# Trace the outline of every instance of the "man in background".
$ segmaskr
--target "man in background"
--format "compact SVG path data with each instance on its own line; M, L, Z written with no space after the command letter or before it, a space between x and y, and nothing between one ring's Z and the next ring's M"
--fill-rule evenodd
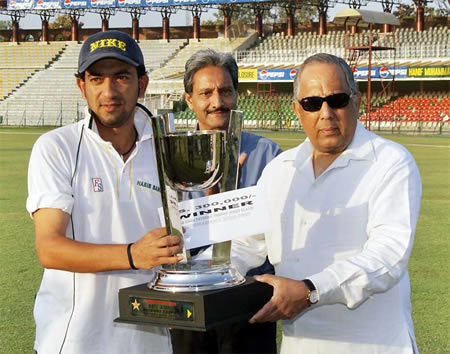
M196 52L186 63L184 79L185 98L189 108L193 110L198 120L198 130L227 130L231 111L237 108L238 92L238 67L232 55L218 52L209 49ZM276 353L276 323L270 323L251 325L245 321L238 323L203 332L188 331L175 329L171 331L174 353ZM256 184L266 164L281 152L280 146L266 138L243 131L241 143L241 157L242 167L239 188L252 186ZM273 273L273 268L267 260L261 267L249 271L247 275ZM204 253L198 256L204 257L207 252L211 253L212 246L205 249L190 250L192 255L199 251ZM232 258L233 254L234 245L233 241L232 252ZM242 254L237 257L246 257Z

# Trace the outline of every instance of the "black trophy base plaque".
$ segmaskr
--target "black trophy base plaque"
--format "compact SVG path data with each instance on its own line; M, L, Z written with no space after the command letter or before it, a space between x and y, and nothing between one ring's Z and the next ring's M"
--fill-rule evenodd
M175 293L156 291L148 288L147 283L119 290L119 317L116 322L153 325L199 331L205 331L213 328L240 321L249 319L271 299L274 289L270 285L256 281L251 277L246 277L246 281L242 284L234 287L209 291Z

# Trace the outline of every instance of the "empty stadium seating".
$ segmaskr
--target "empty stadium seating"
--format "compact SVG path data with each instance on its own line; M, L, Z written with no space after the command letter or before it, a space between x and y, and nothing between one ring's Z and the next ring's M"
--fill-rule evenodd
M0 99L2 99L15 90L34 74L36 71L45 69L46 66L57 58L62 52L66 43L58 42L52 42L48 44L39 45L38 43L32 43L26 42L18 44L5 42L0 42L0 56L1 60L0 75Z
M0 63L0 93L5 95L0 100L0 113L2 124L19 125L54 125L65 124L81 118L85 102L82 100L73 75L76 71L81 44L74 42L53 42L44 45L36 42L17 45L0 42L0 53L6 59ZM368 32L364 31L351 37L343 30L320 36L312 32L301 32L294 36L287 36L279 33L257 41L251 50L240 50L249 46L249 38L186 40L140 40L150 78L150 82L144 102L154 113L159 108L171 109L171 101L179 101L184 90L182 82L185 62L196 51L207 48L234 53L241 67L297 66L308 56L318 52L326 52L345 57L345 46L352 45L359 46L367 44ZM370 124L379 129L391 129L398 126L410 129L425 128L435 129L443 124L450 125L448 91L429 96L417 93L402 97L373 97ZM268 96L262 93L240 94L238 108L245 112L245 126L249 128L299 128L299 122L292 110L292 98L290 93L273 92ZM446 60L450 57L449 30L441 26L420 33L407 29L397 29L395 40L397 51L410 60L419 60L426 57L432 60ZM192 126L197 121L193 113L189 109L178 114L177 121L181 126ZM394 45L393 38L374 30L374 45ZM367 122L368 118L362 109L361 121Z
M10 97L0 102L0 115L5 123L12 125L63 125L82 118L85 104L75 83L74 74L77 70L77 65L81 44L76 42L52 42L51 47L58 53L45 62L44 60L33 62L33 55L29 54L31 63L18 70L26 75L26 83L16 92L10 92ZM176 52L187 43L183 40L170 42L157 40L140 41L148 71L157 70L158 63L163 63L170 59ZM26 47L35 48L47 48L36 43L27 43ZM34 70L33 75L27 70Z
M223 52L233 52L243 44L248 38L237 38L232 40L224 38L219 38L217 39L212 39L192 40L174 53L167 61L165 64L149 73L150 83L148 90L147 89L148 94L169 94L173 92L177 92L182 93L184 90L182 81L182 77L184 73L184 67L187 60L192 54L199 50L211 48L212 49ZM143 57L146 57L145 52Z
M375 108L370 114L370 118L367 114L363 114L360 119L367 123L369 119L371 127L377 129L385 129L404 128L417 130L424 129L432 129L437 130L441 128L443 124L448 124L450 117L450 98L446 92L422 94L417 92L403 97L393 98L385 104Z
M319 36L311 32L299 33L295 36L285 36L279 33L268 37L255 47L246 51L239 51L235 53L238 63L259 65L264 64L282 63L287 64L299 64L308 56L318 52L332 53L337 55L344 56L344 44L343 46L344 35L343 30L326 36Z
M270 95L239 94L237 109L244 111L244 128L282 128L286 129L299 127L298 119L292 109L292 95L287 93L274 93ZM197 120L193 111L187 109L177 115L177 125L191 127L195 125Z
M369 30L363 30L355 35L351 35L343 30L337 31L331 31L326 35L319 35L313 32L300 32L293 36L286 36L282 33L275 34L264 39L256 46L248 50L235 52L235 56L239 64L245 65L278 64L299 64L310 55L321 52L332 54L346 58L345 47L365 46L369 45ZM441 58L450 56L450 30L444 27L437 27L421 32L414 31L410 28L406 29L399 28L395 32L395 43L391 33L387 34L381 33L379 29L372 32L372 38L373 46L395 47L395 51L384 51L377 53L378 58L391 59Z
M156 80L169 78L174 76L178 76L184 74L184 67L187 60L192 54L199 50L209 48L223 52L232 52L242 44L247 38L239 38L232 40L224 38L219 38L217 39L203 39L199 41L195 40L191 40L188 45L185 46L180 50L161 68L150 73L150 79Z

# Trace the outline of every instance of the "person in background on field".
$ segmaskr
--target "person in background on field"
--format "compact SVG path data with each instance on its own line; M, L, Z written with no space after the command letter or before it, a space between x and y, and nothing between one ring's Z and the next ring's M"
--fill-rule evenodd
M272 228L265 234L268 256L278 275L262 275L255 278L274 287L273 297L250 321L251 323L272 322L283 319L282 353L372 353L395 354L418 353L411 314L410 286L407 268L412 248L420 206L421 180L415 161L404 147L367 131L357 119L361 96L357 89L351 69L343 59L327 54L316 54L306 59L299 69L294 82L294 97L293 108L308 138L297 147L281 154L266 167L258 183L259 189L265 196Z

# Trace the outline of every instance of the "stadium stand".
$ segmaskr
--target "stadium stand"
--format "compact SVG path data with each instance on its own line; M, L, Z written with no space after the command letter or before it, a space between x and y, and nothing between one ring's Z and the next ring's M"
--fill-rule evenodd
M428 93L423 93L415 92L411 94L403 97L392 97L390 101L385 104L378 107L370 114L371 129L380 129L390 130L399 129L420 130L424 129L433 130L441 130L444 124L449 124L450 116L450 98L446 92ZM360 116L361 121L366 122L368 119L367 113Z
M435 58L437 59L450 56L450 29L443 27L436 27L420 32L415 31L411 28L400 28L395 31L395 45L396 51L394 56L398 59L412 59ZM392 37L382 36L373 45L388 46L393 46ZM393 59L394 53L386 52L380 54L381 58Z
M345 30L336 30L324 35L318 35L314 32L300 32L293 36L286 36L281 32L260 39L254 31L246 37L228 39L222 38L194 40L140 40L150 78L150 82L144 102L154 113L158 109L173 109L173 102L182 100L183 88L182 79L186 60L197 50L208 48L233 53L241 68L286 68L298 66L308 56L318 52L325 52L344 57L348 56L345 46L362 46L368 43L368 32L364 30L351 36ZM0 42L0 53L5 58L0 65L1 80L0 114L3 124L14 125L61 125L82 118L84 103L74 82L78 56L81 44L76 42L54 42L44 45L35 42L16 45ZM382 97L373 92L370 122L374 129L403 129L436 131L444 126L450 129L448 91L421 94L417 92L412 94L408 91L409 95L392 93L390 97ZM384 55L385 63L392 59L397 65L420 66L433 64L448 65L450 54L449 30L445 27L434 27L419 33L410 28L400 28L395 31L395 51L382 51L377 59ZM268 96L258 93L255 87L240 94L238 108L245 111L245 127L250 128L299 128L299 123L292 110L292 94L284 91L273 92ZM394 46L394 38L375 29L373 33L374 46ZM178 114L177 121L180 126L192 127L196 121L193 112L188 109ZM367 122L369 118L362 109L361 121ZM357 66L365 65L362 61Z
M76 71L78 56L81 44L74 42L63 42L64 46L63 50L59 57L46 69L38 70L20 89L15 92L6 100L0 104L0 109L6 112L6 118L9 124L16 125L62 125L74 121L77 116L77 109L81 102L81 98L76 85L74 75Z
M299 33L295 36L286 36L282 33L278 33L262 40L261 43L247 51L238 51L235 56L239 64L244 64L259 65L281 63L288 65L301 63L303 59L319 51L333 53L337 55L344 55L343 36L342 34L342 45L340 45L341 39L341 32L333 33L330 37L317 35L311 32L305 33Z
M345 58L345 46L363 46L369 44L369 35L368 30L364 30L359 33L351 35L341 29L337 31L331 31L326 35L319 35L313 32L300 32L293 36L286 36L282 33L277 33L264 39L254 47L244 51L236 51L235 56L239 65L252 66L276 64L291 65L300 63L307 57L313 54L321 52L337 55ZM401 60L402 59L441 58L450 56L450 30L444 27L437 27L421 32L415 32L411 28L399 29L395 32L395 51L385 51L379 54L380 58ZM392 34L382 34L378 29L373 32L373 46L394 46Z
M252 94L240 93L238 100L238 105L237 109L244 111L244 128L282 128L286 129L299 127L298 119L292 109L292 94L284 93L278 93L272 94L270 98L263 96L257 96ZM177 116L176 124L180 126L191 127L195 125L197 120L193 111L188 108L184 111L179 113Z
M150 80L150 84L147 92L150 94L169 94L174 92L180 94L182 94L184 90L182 82L182 77L184 73L184 65L189 57L198 50L210 48L218 51L227 52L233 52L245 45L245 42L251 41L254 39L242 37L233 39L222 38L212 39L192 40L173 55L164 66L149 73ZM147 57L144 51L144 57Z
M0 55L1 61L0 76L1 80L0 89L0 98L3 99L14 91L39 70L43 70L48 65L52 62L57 59L65 47L65 43L58 42L54 42L44 45L38 45L35 43L24 42L19 45L4 42L0 42Z
M278 68L298 66L306 57L318 52L325 52L346 58L349 54L344 48L369 46L369 30L363 30L356 34L350 34L342 30L328 32L328 35L319 35L313 32L300 32L293 36L286 36L281 32L262 39L258 44L248 50L234 52L240 67L251 68L263 68L274 67ZM374 65L399 65L418 66L440 64L448 65L450 54L450 30L445 27L435 27L418 33L411 28L401 28L396 30L395 35L381 33L379 29L372 31L372 46L377 47L390 47L396 49L376 52ZM384 97L373 92L372 107L377 109L370 114L371 126L377 129L390 129L398 127L415 130L426 129L430 131L441 129L444 124L449 126L449 111L447 101L448 93L429 93L429 98L419 98L415 101L408 101L409 105L400 105L402 98ZM287 112L287 117L280 113L282 125L295 127L299 122ZM361 66L367 65L366 58L360 58L357 64ZM366 122L367 116L362 114L362 121ZM398 112L404 110L403 116ZM255 126L262 126L259 122Z
M29 75L18 91L11 92L8 98L0 102L0 111L6 124L13 125L63 125L82 118L85 104L75 83L74 73L76 72L79 52L81 47L81 43L70 41L66 42L54 42L60 49L52 62L48 61L45 65L20 67L20 71L29 68L35 69L33 75ZM156 40L147 40L140 43L143 49L146 64L149 70L156 70L158 65L167 61L181 48L187 44L184 40L171 42ZM42 47L37 43L28 43L28 47L38 48Z
M183 48L189 43L186 39L173 39L169 41L163 40L145 40L138 42L141 48L146 62L146 67L149 72L156 72L162 67L166 66L167 62L171 59Z

